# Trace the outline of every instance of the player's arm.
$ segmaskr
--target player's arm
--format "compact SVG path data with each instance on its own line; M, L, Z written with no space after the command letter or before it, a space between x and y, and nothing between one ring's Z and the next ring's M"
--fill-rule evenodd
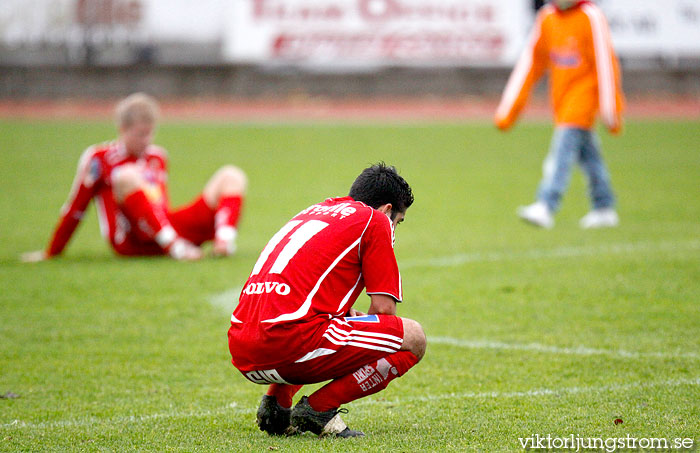
M509 78L494 117L494 123L500 130L507 130L512 126L525 106L534 85L545 72L547 55L545 39L542 32L542 24L544 20L546 8L543 8L538 15L534 26L523 50Z
M401 301L402 294L401 279L393 248L393 232L390 220L382 213L375 211L374 216L369 225L360 246L362 273L365 283L367 293L371 299L368 314L396 314L396 304Z
M81 220L84 212L93 196L95 184L100 176L100 168L99 163L88 150L84 153L79 162L77 172L68 199L61 209L60 217L48 246L45 250L26 253L22 255L21 259L26 262L39 261L59 255L63 251Z
M369 309L367 314L377 314L396 315L396 301L393 297L382 294L371 294L370 296L371 300Z
M621 77L618 61L613 48L612 40L607 22L601 10L593 5L586 5L585 10L591 25L598 83L599 100L601 119L610 132L616 134L620 132L622 125L622 107L624 97L621 88Z

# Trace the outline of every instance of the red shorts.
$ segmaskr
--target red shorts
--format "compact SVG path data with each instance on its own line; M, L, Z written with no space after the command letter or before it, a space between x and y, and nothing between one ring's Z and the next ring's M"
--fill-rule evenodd
M214 239L215 233L215 210L212 210L205 202L202 196L200 196L189 204L172 211L168 211L166 214L173 227L180 236L198 246L207 241Z
M283 383L296 384L311 384L338 378L354 372L366 365L399 351L403 343L404 332L402 318L391 315L368 315L356 317L334 318L328 321L325 329L319 329L313 341L308 342L309 346L295 355L296 360L277 366L273 369L264 369L248 371L241 371L246 378L257 384Z
M215 211L208 207L201 195L188 205L166 212L167 217L177 234L198 246L209 240L213 240L215 235ZM132 256L145 255L161 255L165 253L161 247L146 233L142 231L137 226L132 228L121 243L112 245L116 252L122 255Z

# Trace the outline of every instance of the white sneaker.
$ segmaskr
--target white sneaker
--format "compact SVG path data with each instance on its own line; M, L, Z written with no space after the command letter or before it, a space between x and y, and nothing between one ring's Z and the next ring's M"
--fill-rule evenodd
M518 216L523 220L531 224L547 229L551 229L554 225L554 219L550 210L546 204L540 201L538 201L530 205L519 207L517 211Z
M619 225L619 217L615 210L611 208L603 208L601 209L595 209L591 211L582 218L579 223L581 228L588 229L594 228L615 227Z

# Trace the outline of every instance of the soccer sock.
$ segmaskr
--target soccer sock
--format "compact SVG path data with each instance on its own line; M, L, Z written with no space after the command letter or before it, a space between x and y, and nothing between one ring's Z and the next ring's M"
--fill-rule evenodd
M301 389L302 385L280 384L271 384L268 389L266 394L270 396L274 396L277 400L280 405L285 408L291 408L292 404L292 399L295 394Z
M312 394L308 400L310 405L315 411L322 412L337 408L341 405L378 392L386 388L392 380L404 374L418 362L418 358L410 351L399 351L375 362L364 366L352 373L334 380Z
M126 197L121 206L127 216L133 221L137 223L139 228L154 238L157 243L164 249L171 245L177 236L161 207L150 202L142 190L137 190Z
M228 226L235 228L237 228L243 201L242 195L225 195L220 198L218 207L215 216L215 228L217 229L221 227Z
M237 234L237 225L239 220L242 203L242 197L239 195L227 195L221 197L215 215L215 240L227 244L234 244Z

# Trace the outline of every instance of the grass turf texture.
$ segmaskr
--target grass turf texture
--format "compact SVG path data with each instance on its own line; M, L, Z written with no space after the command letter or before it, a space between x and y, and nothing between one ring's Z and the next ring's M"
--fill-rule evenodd
M700 413L700 164L697 155L700 131L698 122L635 122L620 139L603 135L604 151L619 199L620 228L601 231L581 231L576 222L588 210L584 178L576 172L553 231L541 231L520 223L513 212L518 204L531 203L552 129L547 125L523 124L505 136L486 125L366 126L273 126L165 123L156 140L171 152L171 198L176 206L192 199L217 167L231 161L245 169L251 179L236 258L183 264L166 259L121 259L113 256L99 234L93 206L62 259L31 265L16 261L21 252L44 247L70 186L81 149L114 135L110 123L4 121L0 122L0 393L16 392L19 399L0 399L0 450L303 451L519 451L519 437L542 436L698 438ZM230 365L225 333L236 296L210 303L215 296L243 284L264 243L296 212L328 196L345 195L358 171L379 159L396 165L413 187L417 199L398 231L396 251L402 270L406 299L398 313L422 322L430 341L425 360L381 394L350 404L346 422L370 435L364 439L271 438L256 429L254 414L263 388L248 382ZM369 301L363 295L356 306L364 309Z

